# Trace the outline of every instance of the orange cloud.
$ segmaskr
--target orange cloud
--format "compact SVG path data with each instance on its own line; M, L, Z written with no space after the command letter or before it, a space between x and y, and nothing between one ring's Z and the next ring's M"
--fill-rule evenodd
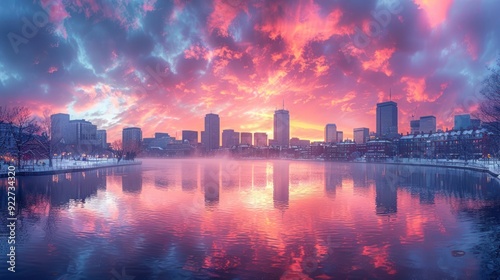
M438 1L430 0L415 0L415 3L419 5L426 13L431 28L433 28L445 21L448 12L454 0L442 0Z

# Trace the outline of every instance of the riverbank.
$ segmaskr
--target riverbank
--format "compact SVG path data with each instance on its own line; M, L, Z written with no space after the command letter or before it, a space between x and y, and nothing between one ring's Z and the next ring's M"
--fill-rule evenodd
M434 159L417 159L403 158L401 159L392 159L380 162L373 162L378 163L396 165L408 165L428 167L439 167L460 169L469 170L488 173L493 177L500 179L500 161L485 161L481 160L471 161L458 160ZM356 162L367 163L364 161L358 161Z
M20 169L16 168L15 171L17 176L30 176L51 175L64 173L79 172L104 168L108 168L135 165L141 165L142 161L132 161L122 160L118 162L116 159L98 159L81 161L83 160L61 160L53 160L53 167L49 167L47 161L40 161L35 164L27 165ZM2 164L4 165L0 165L0 178L8 176L8 165Z

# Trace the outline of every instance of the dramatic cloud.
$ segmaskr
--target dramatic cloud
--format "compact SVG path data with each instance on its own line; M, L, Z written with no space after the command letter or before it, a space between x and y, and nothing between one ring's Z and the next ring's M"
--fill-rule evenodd
M110 140L118 138L124 126L142 126L144 137L150 137L158 130L174 135L184 129L203 130L203 115L212 112L220 114L222 129L230 128L240 131L265 131L272 135L272 115L274 110L284 105L291 112L291 136L321 141L325 123L334 123L350 139L354 127L375 128L375 107L377 102L389 100L389 92L398 104L400 133L407 133L411 116L436 115L439 128L451 128L454 114L475 112L479 99L480 83L497 57L500 44L500 18L494 12L500 10L500 2L492 0L478 2L463 0L430 1L426 0L330 1L308 0L252 1L230 0L199 1L181 0L169 1L69 0L13 1L3 2L0 15L0 105L29 105L37 115L47 108L55 112L69 112L73 118L85 118L108 130Z

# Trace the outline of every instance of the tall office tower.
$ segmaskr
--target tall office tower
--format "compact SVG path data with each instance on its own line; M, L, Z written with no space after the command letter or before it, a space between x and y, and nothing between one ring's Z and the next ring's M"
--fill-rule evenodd
M205 142L203 143L208 150L215 150L219 148L220 144L220 120L219 115L210 113L205 116L205 127L204 134Z
M50 116L51 122L51 141L54 143L58 143L62 141L64 142L67 140L63 140L66 136L67 131L67 127L69 123L70 118L69 114L57 113L59 114L54 114Z
M99 146L103 148L107 148L107 134L106 130L97 130L97 139L99 143Z
M456 115L454 118L454 130L466 129L470 128L471 124L471 121L470 114L464 114L462 115Z
M131 127L127 128L124 128L122 132L122 141L123 149L125 152L129 151L133 151L137 152L140 148L142 144L142 131L140 128L136 127Z
M353 130L353 134L354 140L357 144L362 144L366 143L369 139L369 129L367 128L356 128Z
M341 131L337 131L336 134L337 142L339 143L343 141L343 132Z
M325 127L325 142L331 143L332 142L337 142L337 129L335 124L327 124Z
M389 102L377 103L376 114L376 131L378 137L395 137L398 133L398 112L397 103L392 101L387 101Z
M264 147L268 145L268 138L266 133L260 132L255 132L254 134L255 146L258 147Z
M187 130L183 130L182 133L182 142L187 141L192 145L196 145L198 142L198 132L196 131Z
M233 146L238 145L239 141L239 133L234 131L233 129L224 129L222 132L222 147L225 148L230 148ZM238 141L236 141L236 137L238 137Z
M420 131L427 134L436 132L436 117L434 116L422 116L424 117L420 117Z
M243 145L247 145L251 146L252 144L252 133L248 132L241 132L241 144Z
M420 120L411 120L410 123L410 128L411 134L420 133Z
M285 147L289 147L290 135L290 118L289 111L284 109L280 109L275 111L274 116L274 125L273 136L277 146Z

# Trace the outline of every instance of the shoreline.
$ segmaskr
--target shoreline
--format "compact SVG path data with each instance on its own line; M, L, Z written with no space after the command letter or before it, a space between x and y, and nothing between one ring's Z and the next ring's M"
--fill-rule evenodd
M16 168L15 174L18 176L34 176L51 175L69 173L77 172L81 172L99 169L107 168L111 168L125 166L142 165L142 161L136 161L132 162L114 163L102 165L84 166L70 166L67 168L54 169L50 170L48 169L44 170L32 171L26 171L24 170L18 172ZM3 168L0 174L0 178L6 178L8 175L8 171L3 172Z
M232 160L263 160L267 161L271 160L287 160L301 162L299 161L320 162L343 163L370 164L403 165L427 167L450 168L475 171L478 172L487 173L494 178L500 180L500 169L494 171L485 166L472 166L465 165L465 162L442 162L446 164L439 164L439 162L410 162L407 158L397 162L385 161L335 161L316 159L311 159L269 158L240 158ZM16 175L25 176L36 176L60 174L93 170L104 168L110 168L124 166L142 165L142 161L137 161L127 162L121 161L121 163L102 164L104 165L95 164L92 166L67 166L67 168L63 168L48 170L49 169L34 171L16 171ZM214 157L210 158L200 157L172 158L161 158L148 157L139 159L191 159L195 160L200 159L225 159ZM6 169L3 173L3 168L0 174L0 178L7 177L8 173ZM224 158L228 160L232 158Z

